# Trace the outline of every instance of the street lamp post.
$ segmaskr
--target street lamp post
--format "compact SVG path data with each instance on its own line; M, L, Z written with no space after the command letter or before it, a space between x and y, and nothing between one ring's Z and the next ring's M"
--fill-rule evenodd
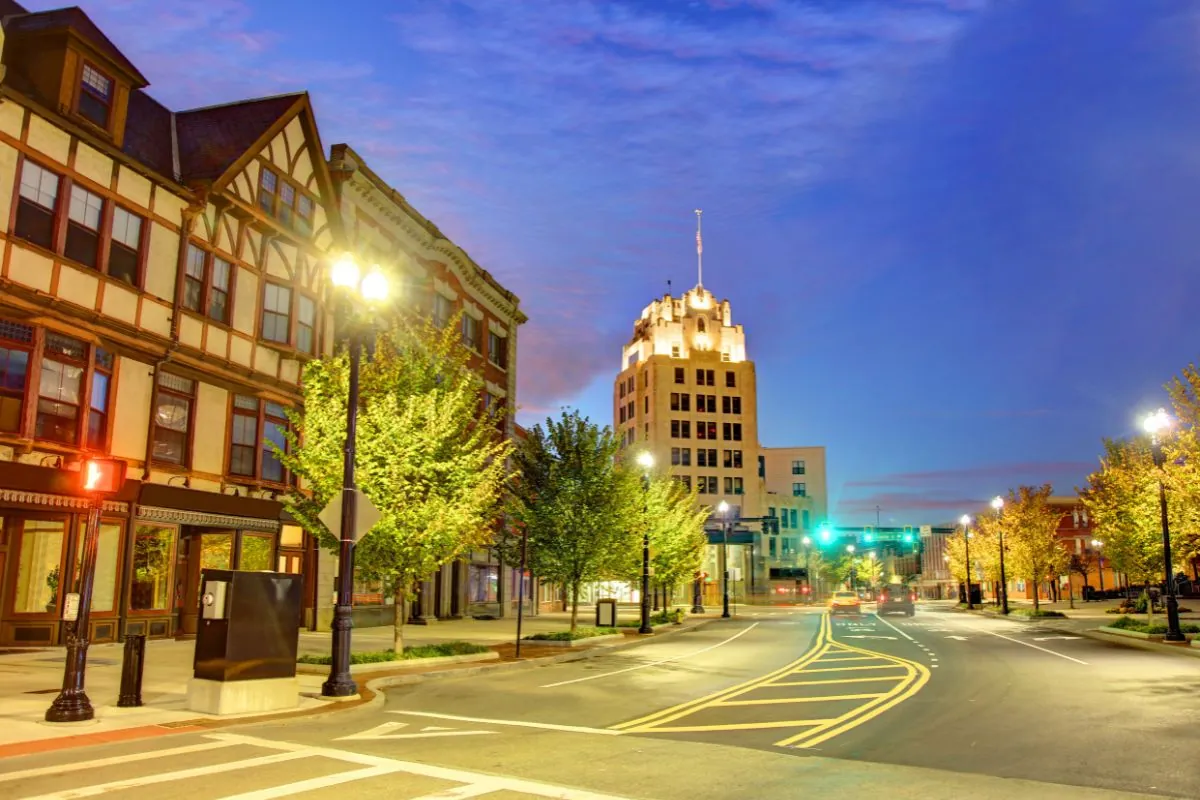
M373 304L387 299L388 281L377 266L361 278L358 265L347 255L333 265L330 276L333 284L338 289L345 312L341 317L351 329L347 342L349 360L346 434L343 456L343 477L336 601L332 624L331 667L329 676L322 686L322 697L349 697L357 694L357 686L350 673L354 552L356 531L357 489L355 478L356 429L359 400L359 368L362 337L352 311L355 297ZM403 613L398 607L396 613Z
M1163 544L1164 567L1166 582L1166 608L1168 629L1164 637L1164 641L1182 642L1187 640L1180 629L1178 605L1176 597L1170 547L1170 537L1168 517L1168 510L1163 473L1165 469L1165 459L1159 434L1171 426L1172 420L1163 408L1144 419L1144 428L1151 436L1153 458L1155 465L1159 470L1158 482L1159 488L1159 499Z
M1002 612L1005 616L1009 614L1005 565L1005 551L1003 535L1003 526L998 524L997 527L999 543L1000 590L1002 606ZM1004 501L1002 497L998 496L992 500L991 504L998 517L1002 512Z
M1096 550L1098 559L1098 570L1099 590L1102 595L1104 591L1103 572L1103 557L1101 549L1103 544L1099 539L1094 539L1090 541L1092 545Z
M82 489L90 495L90 501L77 582L78 592L65 595L64 618L67 630L67 642L62 689L44 716L45 721L53 723L83 722L94 718L94 710L85 690L86 663L89 643L90 608L94 585L100 523L105 497L115 494L120 490L125 480L126 462L114 459L91 459L81 465Z
M802 539L802 543L805 549L805 578L808 591L806 601L810 605L813 600L813 589L810 568L811 538L805 535Z
M973 606L971 593L970 570L971 563L969 553L969 535L968 526L971 520L969 516L964 514L960 519L963 528L965 551L965 579L966 601L968 610L972 610Z
M650 549L648 508L649 472L655 462L652 454L647 451L642 451L637 457L637 462L642 470L643 508L643 542L641 588L641 623L638 630L638 634L652 634L653 630L650 624Z
M722 558L723 580L723 609L722 618L730 618L729 585L729 572L727 552L728 540L728 518L729 506L727 502L723 500L718 504L718 510L722 517Z

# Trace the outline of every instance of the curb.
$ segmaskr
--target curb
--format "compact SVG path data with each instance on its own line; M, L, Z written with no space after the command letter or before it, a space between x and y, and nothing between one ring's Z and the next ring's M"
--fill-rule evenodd
M496 651L491 651L483 653L476 653L416 659L366 663L350 665L350 675L368 675L372 672L388 671L414 665L413 661L418 662L420 666L438 666L450 664L497 660L501 657ZM297 663L297 674L314 675L327 675L329 671L329 665L302 663Z
M577 639L567 640L534 639L530 637L525 637L521 640L531 646L544 647L571 648L583 647L593 644L600 644L606 642L613 642L627 638L624 633L615 633Z
M567 651L561 654L499 663L488 663L464 668L422 672L413 671L365 679L359 686L359 696L325 703L311 708L227 719L200 718L68 736L24 741L0 745L0 761L10 758L117 742L122 742L245 725L267 723L383 705L385 701L383 690L392 687L410 685L438 679L471 677L485 673L517 671L573 661L580 661L647 643L664 636L672 636L701 629L721 619L712 617L692 624L684 624L647 636L623 637L626 641Z

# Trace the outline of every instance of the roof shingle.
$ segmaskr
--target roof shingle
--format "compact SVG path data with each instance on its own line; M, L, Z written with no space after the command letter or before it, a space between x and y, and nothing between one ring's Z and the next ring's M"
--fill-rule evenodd
M185 181L203 181L217 179L260 138L265 132L306 95L303 92L180 112L176 114L180 170Z

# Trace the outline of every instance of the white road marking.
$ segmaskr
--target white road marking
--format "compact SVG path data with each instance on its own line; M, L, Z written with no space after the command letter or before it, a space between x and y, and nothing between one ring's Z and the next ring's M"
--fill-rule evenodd
M121 780L27 798L25 800L67 800L71 798L90 797L116 791L121 791L173 781L204 777L209 775L299 759L307 755L301 751L289 751L237 761L170 772L145 775L135 778Z
M35 768L9 773L0 774L0 782L24 779L75 771L99 768L116 764L123 764L150 759L163 758L221 748L231 746L226 742L206 742L204 743L167 749L142 752L81 762L77 762L46 767Z
M869 639L873 639L896 640L896 637L884 635L845 635L841 638Z
M690 653L682 655L599 674L543 685L538 688L552 688L602 678L686 659L712 650L735 640L761 623L755 622L723 641Z
M907 639L912 642L917 643L915 639L911 636L893 624L879 617L879 621L888 626Z
M1034 641L1061 640L1076 640L1083 637L1064 635L1059 635L1057 636L1034 637Z
M967 641L969 637L954 635L943 637L949 639L960 641Z
M400 710L392 710L391 713L484 724L490 724L560 731L614 736L623 734L623 731L546 723L526 721L489 719L437 713Z
M375 766L323 776L225 797L220 800L271 800L275 798L290 797L302 792L316 790L351 782L395 773L402 770L391 766Z
M444 728L423 728L420 732L399 734L393 732L408 727L409 723L399 722L385 722L370 729L359 733L335 738L335 741L348 740L365 740L431 738L453 736L492 734L497 732L492 731L478 730L463 731Z
M974 630L991 635L1028 647L1083 665L1088 665L1088 662L1083 661L1039 646L981 628L977 628Z

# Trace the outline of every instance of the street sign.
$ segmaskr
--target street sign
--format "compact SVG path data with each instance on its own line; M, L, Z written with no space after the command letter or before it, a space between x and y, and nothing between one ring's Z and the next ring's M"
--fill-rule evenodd
M738 545L753 544L755 541L755 533L747 531L739 531L731 532L726 539L719 530L706 530L709 544L721 545L723 543L727 543L731 545Z
M927 537L932 535L932 526L928 525L921 525L920 528L920 535L923 537Z
M351 539L356 542L364 536L381 518L381 513L360 489L355 489L355 495L356 499L355 530L351 532ZM338 491L320 514L318 518L334 536L340 538L341 533L342 500L343 492Z

